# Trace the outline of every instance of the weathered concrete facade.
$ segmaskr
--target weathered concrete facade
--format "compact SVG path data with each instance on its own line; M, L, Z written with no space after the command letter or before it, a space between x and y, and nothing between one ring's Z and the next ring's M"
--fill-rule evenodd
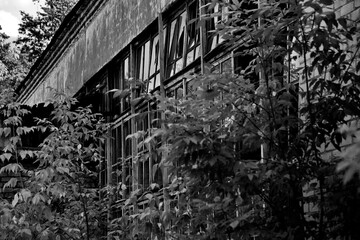
M125 47L152 22L156 20L159 12L167 8L175 0L126 0L122 1L116 0L107 0L96 9L89 10L86 14L90 14L87 19L82 13L78 14L76 21L65 27L59 30L64 32L63 38L71 37L66 33L76 28L81 28L69 45L66 49L54 50L56 54L60 54L59 57L52 55L46 57L33 67L32 71L26 79L22 90L19 99L22 103L32 105L45 101L49 96L49 87L58 90L63 91L67 94L72 95L76 93L86 82ZM88 1L81 1L77 4L90 8L93 4ZM57 41L68 41L65 39L60 39ZM91 15L94 10L95 14Z
M102 165L99 174L100 185L122 183L129 192L141 186L145 189L152 183L161 183L166 184L168 175L165 168L152 169L158 160L150 156L142 161L132 161L139 152L143 153L149 150L139 149L137 139L126 137L135 132L150 129L158 117L155 113L156 103L148 102L134 106L129 102L136 97L134 88L128 96L114 99L108 94L103 94L111 89L116 88L129 90L128 78L136 78L154 86L147 88L148 93L159 87L158 75L162 81L166 96L174 98L186 96L191 80L184 76L190 72L199 72L204 70L204 62L210 62L218 73L236 69L241 65L247 64L248 59L236 59L236 47L221 48L222 38L215 34L209 34L225 9L215 8L217 15L208 21L199 32L192 28L190 19L199 19L202 3L208 3L212 0L80 0L62 26L45 53L34 66L20 89L20 101L25 104L32 105L45 101L50 95L49 87L62 91L69 95L74 95L85 89L85 95L95 89L100 82L107 86L100 90L107 100L101 110L112 123L111 136L107 141L104 156L107 164ZM333 6L337 15L349 17L355 21L360 15L360 0L337 0ZM322 149L325 157L335 156L339 152L330 144L326 149ZM261 149L256 148L253 153L257 161L263 157ZM133 116L134 112L148 114L140 120ZM123 199L117 199L113 206L120 206ZM122 211L120 207L114 213L114 217ZM165 15L164 20L159 20L159 13ZM298 59L297 63L299 68L304 62ZM164 44L159 43L163 33ZM311 204L306 204L303 209L308 209ZM351 141L344 144L349 145L355 143ZM161 26L164 31L158 31ZM300 83L300 88L305 84Z

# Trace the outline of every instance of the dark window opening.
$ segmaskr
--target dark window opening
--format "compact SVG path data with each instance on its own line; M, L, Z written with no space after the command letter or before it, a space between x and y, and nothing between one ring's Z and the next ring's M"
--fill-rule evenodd
M128 56L118 61L112 66L112 70L109 79L109 90L117 89L120 90L125 90L130 88L129 80L130 76L130 69L129 56ZM130 93L124 95L124 94L115 98L113 97L115 93L109 93L111 114L113 120L120 116L124 112L130 108Z
M174 74L178 72L184 67L183 58L185 32L186 28L186 24L187 12L185 11L169 23L167 28L170 29L166 32L168 33L167 39L168 41L167 45L166 74L166 78L173 76Z
M256 90L259 86L259 76L256 72L255 70L256 64L256 59L255 58L248 50L244 49L240 50L239 49L234 52L234 73L238 75L242 76L246 79L249 80L250 83L254 84L254 90Z
M138 47L136 56L137 68L136 74L137 72L137 79L141 80L145 85L146 91L149 92L156 88L156 87L160 86L160 60L159 53L160 49L159 42L159 37L156 33L156 35L152 36Z
M197 26L199 18L199 5L198 1L194 1L188 5L188 14L187 33L188 37L187 48L186 65L188 65L197 59L200 55L200 30L198 26Z
M227 7L224 6L219 4L220 3L215 3L209 0L206 0L204 5L206 22L205 26L206 34L206 43L205 52L208 53L216 48L219 44L223 42L224 40L217 31L217 25L221 23L225 18L222 13L224 13L227 11Z

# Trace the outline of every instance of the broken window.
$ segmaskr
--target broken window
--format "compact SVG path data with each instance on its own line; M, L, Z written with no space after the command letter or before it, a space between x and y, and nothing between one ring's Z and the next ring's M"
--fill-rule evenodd
M109 88L110 90L114 89L123 90L129 89L130 85L128 82L130 77L130 71L129 56L126 57L116 62L113 67L113 71L111 73L109 84ZM129 109L130 105L130 94L122 94L114 99L113 95L116 93L113 93L108 96L112 99L110 101L111 107L110 105L111 113L113 118L111 119L116 119L120 114Z
M125 179L124 184L126 185L127 191L127 192L131 191L132 187L132 138L128 138L126 137L132 133L131 128L131 122L130 120L126 120L123 124L123 130L122 141L124 141L124 145L123 146L124 150L123 154L124 158L123 163L124 175Z
M256 73L255 68L256 66L255 61L256 61L255 57L248 49L240 48L236 50L235 50L233 54L234 56L234 73L241 76L250 81L250 83L254 84L254 90L256 90L259 86L259 75Z
M91 105L92 107L93 112L100 113L107 117L108 115L108 98L106 94L107 90L108 92L107 83L108 79L108 75L107 71L100 73L96 76L91 81L87 82L85 86L84 93L77 96L80 101L82 106L86 106Z
M207 53L213 50L217 46L224 41L224 40L217 31L217 25L221 23L222 21L226 19L226 14L227 8L221 5L210 0L206 0L205 3L204 7L206 23L205 25L206 35L206 47L205 52Z
M199 5L198 1L193 1L188 3L186 9L180 12L166 24L166 29L168 29L166 39L166 79L172 76L180 71L186 66L190 64L196 60L200 55L200 30L198 26L199 14Z
M112 130L111 140L111 146L112 152L111 150L112 173L113 183L116 184L120 182L122 182L122 150L121 152L122 146L122 135L121 126L118 126Z
M200 30L198 26L197 27L199 20L199 5L198 1L194 1L188 5L188 13L187 34L187 48L186 65L188 65L191 63L200 56Z
M138 183L140 187L146 188L149 186L150 182L150 171L149 173L150 165L149 154L148 150L143 142L145 139L145 133L149 128L149 117L148 110L146 109L136 117L136 131L138 132L142 132L137 140L138 148L138 154L139 158L138 165Z
M159 37L156 33L156 35L152 36L142 44L139 47L137 53L137 78L145 83L147 93L151 91L160 85L160 64L159 53L160 49L159 44Z
M178 16L168 24L169 30L168 32L169 36L167 37L168 41L167 48L167 60L166 77L170 77L182 69L184 64L183 63L184 44L186 20L186 10Z

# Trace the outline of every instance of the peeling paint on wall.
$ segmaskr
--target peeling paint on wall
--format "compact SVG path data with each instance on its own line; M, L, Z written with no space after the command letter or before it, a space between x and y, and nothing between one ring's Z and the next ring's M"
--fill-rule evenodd
M109 0L106 4L80 34L76 39L75 43L71 44L60 60L50 73L43 80L44 84L40 84L34 92L35 98L31 96L26 100L25 104L35 104L45 100L48 96L48 92L44 90L44 86L49 86L54 87L59 90L65 90L67 94L72 95L76 93L81 87L124 48L153 21L157 18L159 3L162 10L176 0L113 0Z

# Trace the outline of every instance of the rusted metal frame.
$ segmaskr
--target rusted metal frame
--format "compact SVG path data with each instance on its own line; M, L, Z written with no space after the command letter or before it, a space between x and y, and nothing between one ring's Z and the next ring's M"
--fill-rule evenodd
M163 20L161 8L161 4L158 0L158 30L159 38L160 58L160 94L162 98L165 98L166 96L165 88L164 83L166 77L165 74L165 68L167 67L165 64L165 47L163 29L164 28L163 24ZM163 181L167 178L166 173L167 172L164 168L163 173ZM173 55L176 48L176 45L173 50L172 48L171 51L171 55ZM164 113L162 111L161 115L161 119L164 119L165 117ZM177 22L176 25L175 30L179 28L179 22ZM165 129L165 126L163 122L160 127L164 129ZM166 31L171 33L171 29L168 29L168 31ZM173 43L175 40L175 36L173 36ZM175 32L174 30L174 35L178 35ZM164 140L161 144L165 144ZM165 187L165 185L167 181L163 183ZM173 47L173 44L170 46ZM171 22L170 25L171 27Z
M153 54L158 54L156 52L156 45L154 45L155 43L156 33L155 35L151 34L149 42L150 42L150 46L149 63L149 68L148 72L149 74L148 79L148 83L147 92L151 92L149 90L150 81L149 81L152 77L153 79L153 86L152 90L156 88L155 86L156 84L156 77L159 72L157 69L157 65L159 65L159 58L157 64L154 63L156 62L152 63L155 64L155 68L153 73L151 75L151 69ZM158 34L159 42L160 40L159 36ZM155 48L155 53L154 52L154 46ZM160 48L159 46L159 50L160 52ZM153 58L156 59L156 58L157 57ZM160 67L159 68L160 70Z
M261 158L260 163L265 163L266 160L268 156L269 147L267 143L263 142L261 145ZM262 75L264 75L263 71L259 71L259 85L265 84L264 76ZM262 2L264 2L264 0L258 0L258 9L261 9L262 5ZM262 20L261 17L258 17L258 25L260 28L262 24ZM260 105L263 105L263 103L261 100ZM259 61L259 58L256 60Z
M195 22L191 24L194 24L194 46L190 48L192 49L190 51L194 51L194 55L192 61L193 62L197 59L196 54L197 56L197 48L199 52L200 46L200 29L197 29ZM198 23L200 20L196 18L200 18L200 12L199 7L198 0L194 0L189 3L189 7L188 10L190 14L190 5L193 4L197 4L197 8L199 9L196 9L195 18L193 19L197 19ZM190 21L193 20L192 18ZM187 49L188 51L189 52L189 49Z
M204 74L205 70L205 68L204 70L205 64L204 57L206 53L206 24L204 19L203 18L204 15L206 14L205 9L203 6L204 0L199 0L199 9L200 27L200 50L201 68L201 74Z
M182 69L184 69L186 67L187 63L188 45L188 39L189 17L189 4L190 3L186 2L185 12L186 12L185 26L184 39L183 53L182 54L183 60L183 64Z
M140 60L138 61L141 63L143 63L139 65L139 74L141 73L141 77L140 74L139 77L138 75L139 79L144 79L144 65L145 53L144 55L142 50L145 49L145 45L143 43L140 48L141 56ZM140 69L140 65L141 67L143 69ZM147 85L146 88L147 90ZM136 61L136 59L134 60ZM136 62L134 63L136 64ZM146 41L145 42L146 44Z
M136 97L136 87L137 87L134 80L135 74L135 50L133 44L130 44L130 57L129 55L130 69L129 76L131 80L130 89L130 98L132 102ZM138 162L134 161L137 156L137 140L133 138L131 138L132 158L132 164L131 162L132 170L132 190L134 190L138 189ZM135 133L136 130L135 125L135 116L134 118L135 110L135 106L132 104L130 104L131 118L129 119L130 123L130 132L131 134Z
M151 153L151 149L150 142L148 146L147 146L149 154L149 184L152 184L153 182L153 173L152 169L153 163L152 155L149 153ZM144 126L147 128L149 136L151 135L151 111L150 102L148 102L147 105L147 116L148 122L147 126Z
M107 184L110 185L112 184L111 172L112 168L111 157L112 157L111 150L111 139L109 138L107 138L106 150L107 166ZM106 91L108 91L109 81L108 72L104 73L105 77L106 85L105 84ZM105 112L108 112L109 110L109 102L110 104L109 98L105 98ZM109 117L107 117L107 121L109 122ZM109 134L111 137L111 128ZM103 81L104 81L104 79L100 80Z
M121 123L119 127L121 131L120 135L121 143L121 156L122 172L121 174L122 184L126 186L125 181L126 183L126 170L125 147L125 141L124 130L123 121L121 121ZM126 190L122 190L123 196L126 196ZM123 212L122 214L124 214Z
M149 93L150 89L150 84L152 84L152 89L154 89L155 82L156 78L156 70L155 68L154 73L151 74L152 62L152 60L154 52L154 44L155 44L154 40L156 36L154 36L151 32L149 43L150 43L149 48L149 57L148 62L149 62L148 79L148 85L147 90ZM151 83L150 80L153 79L153 82ZM156 52L156 49L155 50Z
M176 67L176 60L173 60L176 58L175 54L178 42L180 27L181 23L179 20L179 19L181 15L180 15L176 17L176 21L173 38L171 43L169 43L170 51L168 58L167 66L166 66L167 72L166 76L170 76L172 70L171 68L167 69L167 68L170 64L170 63L173 64L173 67ZM171 33L171 21L170 23L170 28L168 31L170 35ZM159 21L160 23L160 20ZM162 23L162 20L161 21ZM165 80L165 77L164 78Z
M111 135L112 131L111 127L108 131L108 136L106 140L106 149L105 153L106 161L106 166L107 180L106 178L107 183L106 185L111 188L112 182L112 162ZM108 200L107 221L110 222L112 217L112 213L111 208L113 201L113 200L109 194L107 193ZM104 107L106 112L110 111L109 110L110 104L109 98L105 97ZM104 74L106 78L105 83L106 81L105 87L107 92L109 89L109 79L107 70ZM109 117L107 117L107 122L109 122ZM105 79L101 79L102 82Z
M143 65L144 65L143 72L143 76L145 72L145 61L146 59L148 63L147 68L147 75L145 80L145 75L142 79L142 80L147 81L146 88L145 90L147 91L149 90L150 82L150 72L151 66L152 48L152 36L150 33L150 37L142 43L142 47L144 48L143 57L144 60ZM147 60L145 57L146 53L146 49L145 47L148 41L149 45L148 54L148 56Z
M159 37L160 59L160 94L162 98L166 98L165 85L164 87L165 75L165 55L164 57L165 48L163 32L163 21L162 14L161 3L162 2L158 1L158 25ZM162 172L163 186L164 186L163 190L164 204L164 212L169 212L170 210L170 203L168 198L167 200L167 192L166 187L168 184L168 172L166 166L163 166ZM161 126L161 128L164 129L166 128L165 124L162 121ZM165 119L165 115L163 111L161 114L161 119ZM165 139L166 138L162 138L162 144L166 144ZM169 239L169 235L168 237L165 229L165 239ZM178 29L180 23L178 21L176 25ZM162 154L162 158L166 158L165 154ZM169 30L167 31L171 33L171 29L167 29Z

